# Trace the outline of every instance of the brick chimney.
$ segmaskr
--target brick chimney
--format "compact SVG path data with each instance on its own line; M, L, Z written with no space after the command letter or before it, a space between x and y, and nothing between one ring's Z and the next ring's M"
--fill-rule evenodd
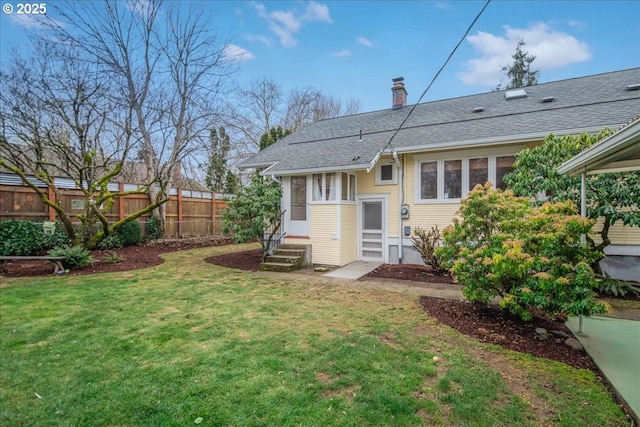
M394 110L403 108L407 103L407 92L403 83L404 79L403 77L393 78L392 80L394 84L392 88L391 87L392 93L392 107Z

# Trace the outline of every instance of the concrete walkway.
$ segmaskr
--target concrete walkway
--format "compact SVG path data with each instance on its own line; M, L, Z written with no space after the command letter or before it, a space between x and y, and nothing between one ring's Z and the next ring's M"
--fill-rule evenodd
M380 262L373 262L355 261L345 266L329 272L322 275L328 277L348 279L358 279L364 276L377 268L383 264Z
M583 346L602 372L636 421L636 425L640 425L640 321L605 317L584 318L583 328L584 334L578 334L578 318L571 318L566 324ZM294 275L311 281L329 283L342 286L408 293L413 295L434 297L447 299L464 300L461 285L404 281L387 279L355 280L364 276L377 267L373 267L368 272L364 266L354 266L347 269L338 269L328 273L319 273L311 269L299 270L293 273L280 273L262 272L258 274L275 274L284 277Z
M594 361L635 418L637 424L640 423L638 417L640 413L640 322L634 320L618 319L606 317L588 317L583 319L583 333L579 333L579 319L574 317L569 319L566 324Z

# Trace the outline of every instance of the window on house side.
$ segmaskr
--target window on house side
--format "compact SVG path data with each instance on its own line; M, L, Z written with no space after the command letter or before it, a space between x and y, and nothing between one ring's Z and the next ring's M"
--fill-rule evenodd
M462 160L448 160L444 162L444 199L455 198L460 198L462 190Z
M470 192L475 186L479 184L484 186L489 179L488 176L488 158L475 158L469 159L469 177L468 188Z
M427 162L421 163L421 199L437 199L437 162Z
M392 181L393 179L393 165L381 165L380 170L380 177L381 181L385 182Z
M355 175L345 173L341 173L341 180L342 196L341 200L346 201L355 201Z
M312 188L312 201L331 201L336 200L337 196L336 179L336 173L327 173L325 174L314 174L312 178L313 185Z
M376 166L375 171L375 185L387 185L396 183L396 173L394 165L390 163L386 163L383 161Z
M515 161L515 156L502 156L500 157L496 157L496 188L504 190L506 189L506 184L504 181L504 176L513 170L513 164Z

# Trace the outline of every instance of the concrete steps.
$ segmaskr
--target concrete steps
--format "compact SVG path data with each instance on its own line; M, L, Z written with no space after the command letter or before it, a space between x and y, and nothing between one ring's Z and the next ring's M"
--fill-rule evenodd
M296 270L302 265L306 250L304 246L292 245L283 244L271 255L267 256L266 260L260 266L260 270L265 271L290 272Z

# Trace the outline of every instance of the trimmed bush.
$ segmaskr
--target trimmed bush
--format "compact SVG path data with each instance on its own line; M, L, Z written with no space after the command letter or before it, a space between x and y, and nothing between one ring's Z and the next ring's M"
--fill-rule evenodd
M494 190L489 183L485 187L477 186L463 202L460 212L463 221L456 221L443 232L443 246L435 252L443 259L443 265L451 270L457 281L463 285L463 293L470 301L486 303L495 296L501 296L500 306L525 320L532 319L531 308L535 307L553 317L589 315L606 311L605 306L593 300L598 284L590 265L602 255L580 242L580 236L589 232L594 222L578 215L572 202L545 204L538 208L532 207L527 199L516 197L509 191Z
M0 221L0 255L5 256L23 256L42 255L48 250L58 245L68 244L68 239L64 230L57 222L55 226L54 233L45 236L42 223L40 223L24 220L8 220L6 221Z
M142 234L141 227L138 221L134 220L126 223L114 231L120 238L124 247L138 245L142 240Z
M126 223L122 226L114 230L113 233L103 239L99 244L99 248L105 250L137 245L142 241L142 235L140 223L136 221L131 221Z

